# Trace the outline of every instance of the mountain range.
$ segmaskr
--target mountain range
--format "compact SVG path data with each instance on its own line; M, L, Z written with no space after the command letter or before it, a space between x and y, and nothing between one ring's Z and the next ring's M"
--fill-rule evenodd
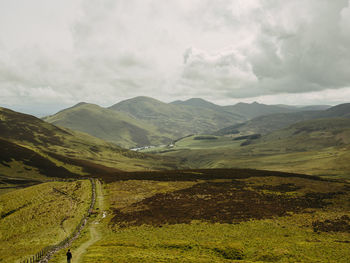
M169 103L165 103L155 99L147 97L136 97L115 104L108 108L104 108L94 104L84 103L80 103L70 108L61 111L51 116L43 118L47 122L60 126L84 132L99 138L109 141L126 148L130 148L149 145L153 145L168 144L177 139L192 134L204 134L213 133L221 129L243 123L255 117L277 113L296 113L318 109L326 109L330 106L322 106L297 107L282 105L268 105L260 104L255 102L250 104L244 103L240 103L230 106L221 106L199 98L194 98L184 101L176 101Z
M153 170L189 168L242 167L311 173L347 173L350 169L348 164L350 139L350 103L339 105L322 110L311 110L303 111L299 108L283 106L272 106L255 103L251 105L254 110L259 108L271 111L287 109L287 112L259 116L244 122L253 111L248 112L249 106L242 104L231 106L221 106L199 99L166 103L143 97L139 97L105 108L92 104L80 103L43 120L30 115L20 113L4 108L0 108L0 183L17 178L36 180L45 180L50 177L70 177L116 173L120 171ZM216 143L215 136L192 136L201 149L176 150L176 146L181 139L173 140L179 136L190 133L205 134L233 122L241 122L216 132L217 136L224 139L220 145ZM175 142L174 151L163 154L146 154L128 150L120 147L116 143L125 147L145 144L164 143ZM235 107L241 107L241 115L227 111ZM261 136L243 136L257 133Z

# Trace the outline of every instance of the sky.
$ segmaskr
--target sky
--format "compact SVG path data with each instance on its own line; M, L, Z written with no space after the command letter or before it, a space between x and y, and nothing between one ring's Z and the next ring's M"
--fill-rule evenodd
M257 102L271 104L307 105L320 104L334 105L350 101L350 0L165 0L0 0L0 106L6 107L36 115L47 115L82 101L93 103L103 106L110 106L122 100L138 96L148 96L167 102L199 97L221 105L230 105L240 102Z

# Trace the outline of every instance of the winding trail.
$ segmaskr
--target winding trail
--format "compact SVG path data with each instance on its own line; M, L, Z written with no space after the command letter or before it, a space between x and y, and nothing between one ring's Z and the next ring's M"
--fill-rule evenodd
M99 213L94 221L90 222L88 226L88 229L90 237L88 240L83 243L76 249L72 250L73 258L74 262L77 263L83 262L82 259L83 256L86 252L89 247L99 240L102 236L99 230L99 226L100 222L103 217L103 213L102 212L104 208L104 197L102 191L102 187L101 182L97 180L96 183L96 205L99 209ZM62 263L66 262L65 258L62 262Z
M91 178L89 179L92 185L92 194L91 203L88 211L88 215L83 218L79 227L77 231L74 235L74 236L67 240L62 241L59 245L55 246L50 250L47 253L39 262L40 263L45 263L49 262L53 255L55 254L62 249L66 248L71 246L71 245L76 239L80 237L82 231L85 227L89 227L90 230L91 225L88 225L88 217L90 216L93 209L97 199L98 205L98 206L103 205L103 199L101 199L102 193L102 189L100 181ZM96 235L91 235L92 237ZM81 244L84 245L85 243Z

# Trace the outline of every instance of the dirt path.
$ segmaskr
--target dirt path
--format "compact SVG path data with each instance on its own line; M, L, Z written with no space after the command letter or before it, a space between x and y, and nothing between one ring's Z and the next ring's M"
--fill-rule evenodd
M91 178L88 180L90 180L92 187L92 194L90 206L88 210L88 215L84 216L77 228L73 236L68 238L64 240L59 244L51 248L44 252L45 254L39 261L39 263L46 263L50 261L53 256L61 250L70 246L80 235L82 230L87 226L88 222L88 216L90 216L92 211L96 204L97 191L96 186L97 182L99 185L99 192L102 189L99 181Z
M94 221L90 222L88 226L88 229L90 237L87 241L83 243L76 249L72 250L73 258L72 262L77 263L83 262L82 259L83 255L86 253L87 249L101 238L101 234L99 230L99 224L101 220L104 216L103 212L104 210L104 199L102 191L102 187L101 183L97 180L96 181L96 208L98 208L99 213ZM62 263L66 262L66 260L62 260Z

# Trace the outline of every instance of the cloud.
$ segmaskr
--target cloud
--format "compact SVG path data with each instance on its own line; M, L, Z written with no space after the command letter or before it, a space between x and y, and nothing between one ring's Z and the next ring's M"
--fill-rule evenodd
M215 92L221 96L225 96L228 90L233 93L236 90L242 90L249 85L253 86L257 81L257 77L253 74L252 69L245 56L233 50L224 50L219 53L210 54L204 51L193 48L189 48L184 55L184 69L181 77L182 85L195 88L196 90L201 89L201 92L208 94L213 93L213 87L215 87Z
M331 91L337 94L350 85L350 2L346 0L297 0L293 1L273 0L174 0L170 1L156 0L64 0L60 1L46 0L24 3L17 0L2 0L0 6L0 99L13 105L24 103L32 105L47 101L64 105L81 101L88 101L107 106L120 100L139 95L148 95L167 101L192 97L202 97L216 101L222 101L242 99L287 96L291 98L296 94L318 92L327 94Z
M349 17L349 1L292 1L288 2L282 1L270 0L260 2L260 7L251 9L248 15L259 28L254 34L254 40L246 45L233 49L230 55L217 51L214 63L212 57L203 55L191 55L196 57L195 62L185 63L183 82L188 82L189 87L195 82L203 88L205 84L213 90L226 91L222 93L234 98L245 97L251 97L259 95L286 93L300 93L330 89L337 89L349 86L350 82L350 55L349 41L347 32L350 28ZM227 0L219 3L225 3L224 8L225 12L221 11L227 27L236 27L237 20L246 18L232 12L232 7ZM187 50L184 57L186 62L190 54Z

